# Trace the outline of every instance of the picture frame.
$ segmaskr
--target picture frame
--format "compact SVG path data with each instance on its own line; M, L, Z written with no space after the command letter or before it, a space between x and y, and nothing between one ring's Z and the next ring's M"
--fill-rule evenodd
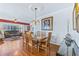
M52 31L53 29L53 16L51 16L49 17L43 18L41 21L41 29L43 30L47 30Z
M79 34L79 8L78 3L75 3L73 11L73 30L76 30Z
M76 6L76 2L74 5L73 12L73 20L72 18L73 22L73 30L77 30L76 27L76 16L77 18L76 12L76 8L75 10Z
M79 15L77 15L76 20L76 30L79 34Z
M73 30L76 30L76 13L74 8L73 13Z

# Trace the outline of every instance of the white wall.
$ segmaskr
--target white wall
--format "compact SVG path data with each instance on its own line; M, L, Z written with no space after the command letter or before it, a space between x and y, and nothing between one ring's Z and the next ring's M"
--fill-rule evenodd
M49 15L45 15L39 18L40 19L45 18L43 17L53 16L53 32L52 30L53 34L54 35L55 35L59 37L62 37L60 36L64 37L64 36L67 32L67 22L69 19L69 22L72 21L72 7L67 7L69 8L65 8L56 12L48 14ZM69 27L70 31L72 30L73 31L71 24L73 23L69 24L70 28ZM62 39L59 39L58 42L62 41ZM40 26L40 25L39 24L39 26Z
M72 19L73 5L72 3L72 6L67 8L62 9L58 11L51 13L48 14L40 17L38 18L40 19L51 16L53 16L53 29L52 33L53 39L52 37L51 43L55 43L59 45L60 45L59 53L63 55L66 55L67 51L67 48L64 41L64 38L67 33L67 25L68 23L67 23L69 19L69 31L71 35L72 33L73 37L74 35L75 30L74 32L73 30L72 26L73 28ZM69 52L70 50L69 55L72 55L72 51L70 47L70 49ZM37 28L41 27L40 24ZM40 29L39 28L39 30L40 30ZM78 35L79 35L79 34L78 33Z

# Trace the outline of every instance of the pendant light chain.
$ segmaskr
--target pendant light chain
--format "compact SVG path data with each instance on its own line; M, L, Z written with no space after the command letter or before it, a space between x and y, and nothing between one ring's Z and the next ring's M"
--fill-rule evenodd
M36 15L37 8L35 8L35 26L36 24L36 17L37 13Z
M36 14L37 8L35 8L35 19L34 23L35 21L34 26L34 32L36 38L36 21L37 23L36 18Z

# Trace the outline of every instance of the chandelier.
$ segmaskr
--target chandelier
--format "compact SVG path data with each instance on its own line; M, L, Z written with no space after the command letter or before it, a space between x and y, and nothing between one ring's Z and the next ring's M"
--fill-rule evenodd
M41 21L37 20L37 12L38 8L34 8L35 11L34 20L32 20L32 24L35 25L39 24L40 22Z

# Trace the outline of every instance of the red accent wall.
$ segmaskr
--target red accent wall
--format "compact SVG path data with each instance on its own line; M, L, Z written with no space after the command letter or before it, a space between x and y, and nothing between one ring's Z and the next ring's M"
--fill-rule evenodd
M31 25L29 23L19 22L15 22L10 20L0 19L0 22L11 23L18 24L27 25Z

